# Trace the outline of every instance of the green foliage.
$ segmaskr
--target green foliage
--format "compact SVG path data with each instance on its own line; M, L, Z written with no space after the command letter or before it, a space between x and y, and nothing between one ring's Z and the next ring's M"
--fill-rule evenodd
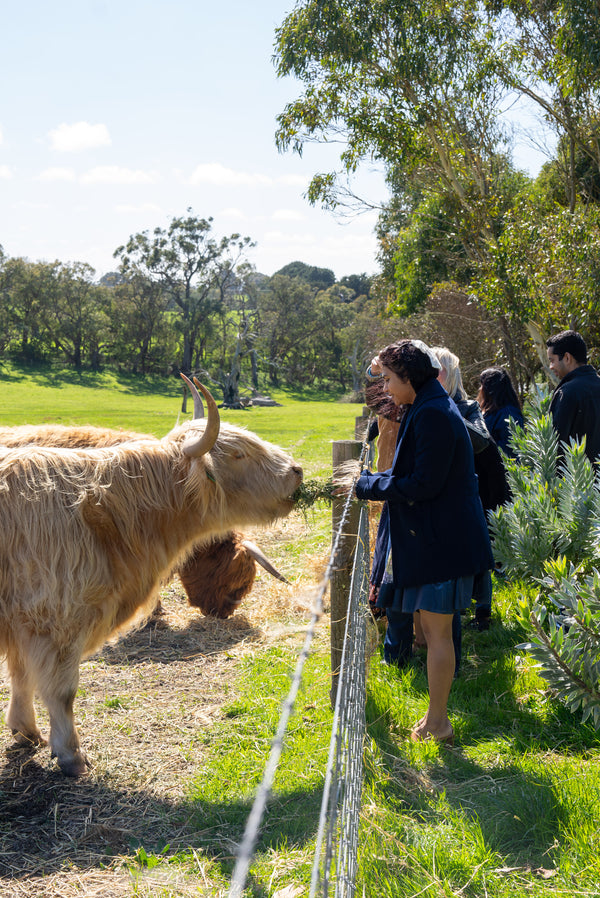
M584 721L590 716L596 728L600 729L600 535L600 481L585 453L585 445L572 440L570 445L558 447L550 416L544 415L529 420L524 432L513 428L512 445L519 457L505 461L513 500L490 515L490 525L495 556L508 575L537 585L539 592L533 601L520 602L520 617L523 625L533 633L533 639L523 645L539 664L541 674L554 692L571 711L581 710Z
M361 386L366 359L356 346L363 348L367 339L357 337L356 319L369 303L370 279L365 275L349 275L345 284L336 284L332 270L295 262L271 278L258 274L243 256L251 241L236 234L218 240L212 236L212 221L190 215L172 220L168 228L135 234L114 253L121 259L120 268L94 283L92 268L83 264L37 263L0 256L0 358L32 363L65 361L78 371L114 368L143 376L180 370L196 372L214 389L220 390L227 407L237 407L253 393L283 385L347 391L351 377L355 392L357 377Z
M513 500L490 515L490 524L496 560L502 564L509 575L520 578L537 579L543 575L546 560L563 556L575 565L588 569L600 560L600 550L597 537L600 532L600 486L595 480L593 470L582 445L574 443L566 448L559 464L557 437L548 414L529 420L524 431L513 427L512 444L518 458L504 460Z
M464 250L455 232L454 223L445 205L445 198L438 195L429 195L412 213L409 226L401 230L397 237L397 247L394 256L396 296L389 310L401 317L409 315L423 305L434 284L447 280L450 268L449 259L453 259L455 270L457 258L464 257Z
M323 268L309 265L300 261L296 261L287 264L274 273L292 278L297 278L309 284L317 290L323 290L332 286L336 281L334 273L331 269Z
M547 561L545 568L546 574L540 581L541 591L530 607L525 601L521 606L522 621L534 627L535 636L533 640L519 647L527 649L539 664L541 674L571 712L581 710L583 721L591 718L596 729L600 730L600 573L595 569L584 575L581 570L563 557Z
M477 282L473 285L479 299L491 313L524 322L531 319L537 322L544 333L560 330L566 321L587 336L598 332L597 322L600 303L600 209L596 207L579 208L574 212L557 208L551 213L542 210L534 203L524 199L517 204L506 220L503 233L490 249L489 257L480 265Z
M120 258L120 271L124 278L143 278L160 285L171 299L178 314L177 324L182 337L181 368L188 374L197 364L197 354L200 350L202 339L201 333L211 312L222 303L225 287L232 279L235 266L252 243L249 237L242 237L236 233L217 239L212 234L212 218L202 219L192 214L192 210L188 208L186 217L174 217L166 230L158 227L150 234L146 231L131 236L126 244L117 248L113 256Z

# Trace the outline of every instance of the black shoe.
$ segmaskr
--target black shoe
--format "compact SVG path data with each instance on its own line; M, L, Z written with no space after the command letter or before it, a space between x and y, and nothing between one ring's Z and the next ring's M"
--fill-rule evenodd
M481 632L489 630L490 626L490 618L474 618L468 623L469 629L475 630Z

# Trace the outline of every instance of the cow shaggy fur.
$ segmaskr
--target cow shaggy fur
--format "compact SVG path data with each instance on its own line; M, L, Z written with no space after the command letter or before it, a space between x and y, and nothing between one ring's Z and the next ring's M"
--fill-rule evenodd
M223 423L212 447L198 456L197 440L210 430L209 422L194 420L177 428L161 440L142 439L104 448L69 449L34 446L0 449L0 653L6 656L12 691L6 722L20 741L43 742L35 717L33 696L39 694L50 715L50 747L65 775L82 775L89 766L73 721L73 708L81 661L155 602L157 589L173 570L183 563L198 542L248 524L264 525L288 513L293 506L292 495L302 480L302 471L283 451L244 429Z
M251 549L241 533L231 532L195 546L192 552L177 571L188 598L189 604L199 609L203 614L224 619L232 615L251 590L255 580L257 552ZM11 447L34 445L69 448L97 448L113 446L142 439L153 440L152 436L131 431L85 426L43 425L25 425L14 427L0 427L0 446Z

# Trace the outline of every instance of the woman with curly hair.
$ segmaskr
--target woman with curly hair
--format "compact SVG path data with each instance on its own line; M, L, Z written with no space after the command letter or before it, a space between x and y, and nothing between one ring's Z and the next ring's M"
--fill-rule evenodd
M454 734L447 712L447 702L454 675L455 661L452 639L452 620L454 612L470 606L474 576L492 567L493 561L488 533L477 485L470 439L459 411L437 379L441 363L421 341L402 340L388 346L378 354L378 368L382 374L383 388L397 406L410 406L401 423L392 468L379 472L363 471L355 486L357 498L387 502L393 589L389 598L388 625L393 627L394 614L409 614L419 611L427 646L427 667L430 705L425 716L414 725L411 734L413 741L432 739L442 742L453 742Z

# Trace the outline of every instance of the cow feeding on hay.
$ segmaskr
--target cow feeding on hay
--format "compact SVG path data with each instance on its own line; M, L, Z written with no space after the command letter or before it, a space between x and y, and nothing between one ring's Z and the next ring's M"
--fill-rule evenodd
M50 720L50 748L64 774L74 776L83 775L89 765L74 724L73 711L81 659L99 648L110 637L126 627L139 613L151 607L160 584L183 561L197 542L248 524L266 524L291 512L294 494L302 480L302 470L285 452L242 428L220 423L218 409L208 390L200 386L208 405L208 419L188 421L160 440L142 439L102 448L70 449L41 446L0 449L0 654L5 655L11 683L11 697L6 720L17 739L30 743L43 742L35 717L33 698L37 692L48 709Z
M203 614L223 619L231 616L251 590L256 576L256 564L260 564L270 574L283 582L288 582L255 543L247 539L239 532L231 531L196 546L188 557L173 574L178 574L186 593L190 605L199 609ZM68 448L101 448L144 439L149 441L155 437L130 431L84 426L42 425L24 425L13 427L0 427L0 447L22 447L34 445Z

